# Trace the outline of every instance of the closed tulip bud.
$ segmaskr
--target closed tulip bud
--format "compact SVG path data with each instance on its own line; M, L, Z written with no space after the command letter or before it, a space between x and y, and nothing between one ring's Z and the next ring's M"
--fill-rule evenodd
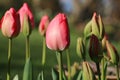
M89 52L90 57L93 61L97 63L101 61L102 57L103 57L102 46L98 38L93 34L90 38Z
M62 51L68 47L70 42L69 28L68 25L67 19L65 14L61 13L58 14L58 15L54 17L52 21L49 23L46 33L46 43L48 48L52 50Z
M94 73L92 69L88 63L89 62L84 62L82 63L83 73L83 80L96 80L95 74Z
M77 46L76 50L79 57L83 60L85 60L85 55L86 57L85 50L85 46L82 38L78 38L77 41Z
M104 37L105 29L104 31L104 27L100 14L98 17L96 13L93 14L92 23L92 33L98 37L100 39L102 39Z
M20 26L19 13L18 15L14 8L9 8L11 9L7 10L3 17L1 21L1 30L3 35L8 38L12 38L17 36L19 34L20 30Z
M108 59L109 57L110 62L117 65L119 62L119 57L118 53L116 49L112 44L107 41L106 42L107 54Z
M31 32L34 27L34 20L33 15L27 3L24 3L22 7L20 8L18 12L20 15L21 31L21 32L24 31L25 32L27 36L30 35ZM27 28L23 28L26 27L26 25L24 24L30 24L28 25L27 26ZM25 29L26 30L24 30L24 29Z
M39 27L39 31L42 36L45 36L46 30L48 26L49 22L49 18L46 14L45 16L43 16L40 22Z

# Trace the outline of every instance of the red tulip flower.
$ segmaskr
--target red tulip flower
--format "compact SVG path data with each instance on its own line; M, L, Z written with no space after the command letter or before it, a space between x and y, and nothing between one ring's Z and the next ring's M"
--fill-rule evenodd
M46 30L49 23L49 18L46 14L45 16L43 16L40 22L39 26L39 30L40 34L45 36Z
M19 33L20 31L20 26L19 13L18 15L14 8L10 8L10 9L6 11L6 12L1 20L1 29L4 36L10 38L16 37Z
M61 13L58 14L58 15L54 17L54 18L50 23L48 26L46 33L46 43L48 48L52 50L55 50L62 51L68 47L70 42L69 28L68 25L67 19L65 14Z
M30 26L33 30L34 26L34 18L32 13L27 3L24 3L22 7L20 8L18 12L20 15L20 20L21 26L21 30L22 32L25 22L24 24L25 20L24 22L26 16L29 24L30 22Z

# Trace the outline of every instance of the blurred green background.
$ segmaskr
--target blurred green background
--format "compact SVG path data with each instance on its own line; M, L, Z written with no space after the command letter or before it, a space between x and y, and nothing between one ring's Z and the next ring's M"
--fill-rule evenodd
M46 14L50 16L50 19L52 19L56 14L60 12L64 12L67 16L69 24L70 30L71 41L70 45L70 49L71 65L75 62L80 62L80 60L76 53L76 40L78 37L83 35L83 30L86 24L92 17L93 12L96 12L102 16L102 17L106 32L108 35L110 40L116 47L118 51L119 54L120 52L120 8L120 0L0 0L0 18L4 15L5 11L9 9L10 7L14 7L17 10L21 7L24 2L27 2L29 5L33 13L35 21L35 28L32 33L30 37L31 56L33 65L34 80L36 79L38 74L41 70L41 63L42 43L42 38L38 31L38 27L41 17ZM24 66L25 60L25 39L23 34L21 33L17 38L13 39L13 43L12 60L11 64L12 78L15 74L19 74L21 80ZM5 80L6 76L7 68L7 53L8 43L8 39L4 37L3 36L0 31L0 78L2 75L3 80ZM47 60L45 70L45 78L51 80L51 68L58 64L57 63L55 52L48 49L47 50ZM64 51L63 56L64 64L66 64L66 56Z

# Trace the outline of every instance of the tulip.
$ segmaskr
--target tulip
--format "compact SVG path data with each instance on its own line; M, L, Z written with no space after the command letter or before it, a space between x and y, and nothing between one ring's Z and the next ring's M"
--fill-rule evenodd
M46 15L44 15L41 20L39 26L39 31L40 33L43 37L43 46L42 59L42 65L44 66L46 59L46 45L45 40L46 42L45 38L46 30L48 26L49 22L49 17Z
M97 70L98 72L98 76L99 80L101 80L101 77L99 76L101 76L99 64L100 63L102 58L103 58L103 55L102 46L98 38L98 37L93 34L92 36L91 34L90 41L89 54L91 59L96 63Z
M46 30L49 23L49 18L46 14L45 16L43 16L39 25L39 31L42 36L44 35L45 37Z
M85 55L86 57L85 50L85 45L82 38L78 38L77 41L77 45L76 50L79 57L83 60L85 60Z
M114 64L118 64L119 62L119 56L117 51L115 47L110 43L108 42L110 41L106 41L107 54L108 58L110 61L111 62Z
M10 38L16 37L19 33L20 31L20 27L19 14L17 14L14 8L11 8L7 11L6 12L3 17L1 21L1 29L2 33L5 37Z
M56 16L55 17L50 23L48 26L46 33L46 43L48 48L52 50L62 51L66 49L69 45L70 41L69 29L67 19L65 15L66 14L60 13Z
M119 61L119 57L118 53L116 49L112 44L107 41L106 42L106 46L108 53L107 54L109 61L115 65L116 67L117 80L119 80L119 65L118 67Z
M24 3L22 7L20 8L18 12L20 15L21 31L21 33L22 31L26 38L26 62L27 60L28 59L30 58L30 46L28 45L30 45L29 41L29 37L31 33L33 28L34 28L34 22L33 15L27 3Z
M105 32L103 23L100 15L98 17L96 13L93 14L92 23L92 33L98 37L100 39L102 39L104 36Z
M22 7L20 8L18 12L20 15L21 31L22 33L22 30L25 34L25 35L29 36L31 32L31 31L34 27L34 18L32 13L27 3L24 3Z
M83 80L96 80L95 74L94 73L92 69L88 63L89 62L84 62L82 63L83 73Z
M65 15L66 14L60 13L58 15L54 17L52 21L50 22L46 31L46 43L48 48L52 50L54 50L58 52L57 54L57 58L59 66L59 80L62 80L63 73L62 70L62 51L66 49L69 45L70 41L69 29L67 19Z
M8 50L8 67L7 65L8 69L7 76L7 80L10 80L11 75L10 77L10 71L11 57L12 43L12 38L16 37L19 33L20 31L20 26L19 13L18 15L14 8L9 8L11 9L7 10L0 22L1 30L3 35L9 39Z
M94 12L92 19L91 19L85 27L84 32L84 34L85 38L89 38L92 34L96 35L98 38L99 39L101 40L104 36L105 35L104 24L103 23L100 15L96 16L98 15Z
M103 56L102 52L103 54L102 50L102 46L98 38L93 34L90 38L90 42L89 53L90 57L94 62L99 63L101 60Z

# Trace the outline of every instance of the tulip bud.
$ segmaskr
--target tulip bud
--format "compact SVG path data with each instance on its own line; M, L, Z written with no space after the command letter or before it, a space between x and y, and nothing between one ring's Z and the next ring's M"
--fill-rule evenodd
M108 59L109 57L110 62L114 64L118 64L119 62L119 56L117 51L115 47L107 41L106 42L107 54Z
M19 13L18 15L14 8L9 8L11 9L7 10L3 17L1 21L1 30L3 35L8 38L12 38L17 36L19 34L20 30L20 26Z
M84 62L82 63L83 73L83 80L96 80L95 74L94 73L92 69L88 63L89 62Z
M90 57L93 61L97 63L101 61L102 57L103 57L102 46L98 38L93 34L90 38L90 42L89 53Z
M54 17L52 21L49 23L46 33L46 43L48 48L52 50L55 50L62 51L68 47L70 42L69 28L68 25L67 19L65 15L66 14L60 13L58 15Z
M49 18L46 14L45 16L43 16L39 25L39 31L42 36L44 35L45 37L46 30L48 26L49 22Z
M104 31L104 27L100 14L98 17L96 13L93 14L92 23L92 33L98 37L100 39L102 39L104 37L105 29Z
M20 18L21 28L21 33L23 30L24 29L28 30L24 32L27 32L27 35L30 35L31 32L34 27L34 22L33 15L27 3L24 3L22 7L19 9L18 13L20 14ZM27 29L23 27L26 27L25 23L26 24L28 24L29 22L29 28L27 25L28 28Z
M78 38L77 41L77 46L76 50L78 55L81 59L85 60L85 55L86 57L85 50L85 46L82 38Z

